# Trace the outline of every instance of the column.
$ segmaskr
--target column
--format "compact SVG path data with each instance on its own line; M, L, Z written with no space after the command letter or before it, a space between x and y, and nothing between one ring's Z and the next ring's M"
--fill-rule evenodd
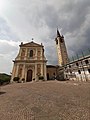
M39 80L38 79L37 74L37 62L35 65L35 81Z
M13 82L13 79L15 75L15 64L14 62L12 73L11 82Z
M45 75L43 73L43 68L44 70L43 65L43 63L41 63L41 76Z
M19 65L17 64L16 70L15 77L18 77L18 73Z
M21 58L20 59L21 55L22 49L20 47L19 54L19 61Z
M41 53L40 57L42 57L40 59L42 60L43 55L42 48L41 46Z
M27 80L27 68L25 68L25 83Z
M23 66L22 74L22 78L26 79L25 78L25 63Z
M38 56L37 55L37 47L36 49L36 53L35 57L36 61Z
M27 58L27 51L28 49L26 47L25 54L25 61Z
M45 80L47 80L47 76L46 67L46 63L44 63L44 76Z

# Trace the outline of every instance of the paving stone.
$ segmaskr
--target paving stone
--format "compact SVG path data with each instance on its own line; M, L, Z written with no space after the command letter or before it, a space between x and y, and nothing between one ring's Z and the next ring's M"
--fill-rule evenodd
M69 81L70 82L51 81L46 81L44 82L25 83L22 83L12 84L1 87L0 93L0 120L90 120L90 83L82 83L77 82L77 83Z

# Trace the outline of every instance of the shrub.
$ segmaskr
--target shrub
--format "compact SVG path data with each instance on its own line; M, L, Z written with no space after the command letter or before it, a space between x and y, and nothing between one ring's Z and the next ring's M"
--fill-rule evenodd
M10 79L8 78L4 79L0 79L0 85L10 84L8 83L10 83Z
M22 82L25 82L25 80L26 79L22 78Z
M0 73L0 85L3 85L11 83L10 82L11 76L4 73Z
M4 84L3 83L3 80L0 79L0 85Z
M35 80L35 78L32 79Z
M14 76L13 81L18 82L19 82L20 77L19 79L19 77L15 77Z
M44 77L43 76L39 76L39 80L44 80Z

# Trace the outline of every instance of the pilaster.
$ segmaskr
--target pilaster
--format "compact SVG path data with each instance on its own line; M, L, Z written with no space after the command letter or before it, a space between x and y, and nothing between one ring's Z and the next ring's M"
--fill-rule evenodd
M43 77L44 73L43 75L43 68L44 70L43 65L43 63L41 63L41 74Z
M26 47L25 54L25 61L27 58L27 53L28 49Z
M37 74L37 64L35 64L35 81L39 80L38 79Z
M22 77L23 78L25 79L25 63L23 66Z
M47 80L47 77L46 72L47 74L46 69L46 62L44 65L44 79Z
M19 65L17 64L16 70L15 77L18 77L18 73Z
M13 82L13 79L15 75L15 64L14 62L12 73L11 82Z
M37 47L36 50L36 59L35 57L36 61L38 56L37 53Z

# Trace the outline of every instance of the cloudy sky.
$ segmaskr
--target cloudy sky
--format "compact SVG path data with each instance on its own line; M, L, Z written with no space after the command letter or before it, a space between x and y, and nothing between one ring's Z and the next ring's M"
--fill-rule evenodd
M19 45L21 41L26 42L30 42L33 37L34 41L40 43L42 42L45 47L45 53L46 57L48 60L48 64L57 64L57 57L55 45L55 41L54 40L56 36L56 31L57 27L59 28L60 32L64 35L66 44L68 50L69 58L77 53L80 53L80 51L84 51L85 52L89 47L90 49L90 0L0 0L0 72L4 72L9 74L12 70L12 66L13 64L12 60L16 58L19 49Z

